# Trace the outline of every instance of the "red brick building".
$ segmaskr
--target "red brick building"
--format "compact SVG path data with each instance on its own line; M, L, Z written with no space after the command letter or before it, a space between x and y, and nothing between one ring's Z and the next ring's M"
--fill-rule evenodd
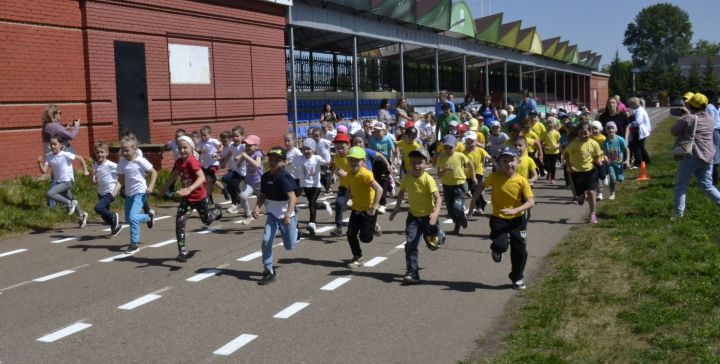
M40 115L48 103L60 105L64 124L78 117L83 122L80 134L72 143L79 154L89 155L93 143L99 139L116 143L122 130L134 130L144 143L161 144L171 139L175 129L197 130L204 125L211 125L215 135L236 125L242 125L248 133L260 135L265 148L280 142L282 133L287 130L287 117L284 37L287 7L270 2L218 0L195 1L183 0L126 1L114 0L36 0L30 1L0 0L0 108L2 119L0 126L0 153L6 160L0 171L0 180L37 172L36 158L43 153ZM164 158L163 165L167 168L172 158Z

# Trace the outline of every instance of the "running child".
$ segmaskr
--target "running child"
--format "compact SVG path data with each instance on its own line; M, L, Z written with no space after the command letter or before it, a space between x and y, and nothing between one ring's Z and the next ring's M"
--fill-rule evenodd
M152 218L148 213L139 213L147 199L147 194L152 193L157 179L157 173L150 162L145 158L138 156L137 149L137 140L132 138L123 138L121 141L121 157L118 164L117 171L117 181L112 194L115 198L124 185L125 187L125 200L124 204L125 220L130 226L130 244L126 252L131 253L139 250L140 240L140 223L149 222ZM146 181L146 176L149 172L151 176L149 185Z
M597 218L595 212L596 200L596 189L598 185L598 177L597 166L602 165L602 151L599 145L595 141L590 138L590 125L586 122L581 122L577 127L577 138L569 143L564 153L564 158L570 172L570 177L575 188L575 195L577 203L582 206L587 199L589 207L589 221L592 225L597 223Z
M168 189L179 177L181 188L176 192L182 198L177 209L176 224L175 228L178 251L177 261L185 263L190 256L186 248L186 239L185 228L188 215L193 209L197 210L203 223L208 225L222 217L221 209L212 202L205 188L206 178L201 164L194 155L194 143L189 136L181 136L178 141L178 146L180 157L175 162L173 171L164 185L159 190L159 194L163 195Z
M477 185L477 181L475 169L469 158L464 154L455 150L457 141L454 135L448 134L442 138L443 151L437 157L436 167L443 186L443 193L448 213L454 224L453 234L460 235L460 228L467 228L468 222L465 212L465 195L466 191L464 186L466 179L470 178L473 183ZM469 170L469 178L464 171Z
M337 196L334 204L335 210L335 223L336 227L331 233L332 236L337 237L342 236L343 214L348 198L347 196L348 184L346 177L351 170L347 157L350 143L349 135L344 134L338 134L333 141L336 153L333 157L329 167L333 175L335 174L340 178Z
M515 148L519 154L517 168L516 170L519 175L527 179L532 184L538 180L537 167L534 160L528 155L527 148L528 146L526 137L520 136L515 136L511 142L511 146Z
M244 180L244 175L240 173L239 163L236 161L245 150L244 137L244 129L240 126L236 126L232 128L230 139L233 141L224 148L222 153L221 164L226 165L228 172L222 177L222 181L225 185L231 200L231 205L226 211L231 214L238 214L240 206L240 193L241 185Z
M556 165L560 155L560 140L561 136L557 129L557 119L553 117L549 117L547 124L547 129L541 137L541 142L543 149L543 157L544 155L543 163L547 173L547 178L550 184L555 184L556 176Z
M473 209L475 201L485 188L492 188L491 197L493 212L489 220L492 258L497 263L501 262L503 254L510 248L511 270L509 277L515 289L521 290L526 288L524 277L524 270L528 256L526 247L527 227L526 211L534 206L534 196L529 181L516 173L520 152L512 147L506 147L501 152L497 162L498 170L490 175L475 193L469 209Z
M296 190L295 189L296 198L302 194L302 190L300 182L301 174L293 160L303 154L301 150L295 146L295 141L293 133L287 133L283 136L284 148L286 152L286 157L285 170L290 173L293 178L295 182Z
M366 159L365 164L366 168L373 170L373 176L383 188L383 192L381 193L380 204L377 210L378 214L384 214L386 211L385 201L383 199L386 194L385 187L377 178L375 172L377 165L382 165L381 169L389 172L391 169L391 165L388 159L385 158L384 154L367 147L364 137L362 133L358 133L354 135L351 135L352 140L351 145L360 147L364 149L366 154Z
M240 174L244 176L245 188L241 191L239 196L243 209L248 217L240 223L247 225L256 219L252 216L249 204L249 200L250 196L259 194L261 185L261 179L263 172L263 166L262 164L263 154L260 148L261 138L255 135L249 135L245 140L245 151L234 159L239 165Z
M293 178L284 168L286 160L286 151L281 147L273 147L268 152L268 162L269 170L261 176L260 188L257 203L251 215L257 220L260 216L260 208L265 204L267 220L265 224L261 246L264 270L262 278L258 281L258 285L268 285L276 280L276 273L273 266L272 243L279 229L285 250L292 250L296 248L298 241L297 217L295 211L296 197L294 193L295 187Z
M214 158L216 154L222 151L222 143L216 139L212 138L212 129L208 126L203 126L200 131L200 141L195 146L200 156L200 160L207 185L206 190L210 203L210 204L214 204L213 195L214 188L217 181L216 173L220 166L220 162Z
M593 121L590 125L591 135L591 139L595 141L601 148L606 138L602 133L603 129L602 123L598 121ZM603 200L603 195L601 189L601 182L607 186L609 183L607 175L606 165L603 163L597 167L598 171L598 179L599 183L596 189L597 196L597 200ZM604 155L603 158L604 161Z
M315 234L316 226L317 201L322 187L321 178L321 174L322 166L328 164L323 158L313 153L316 148L316 144L313 139L309 138L303 141L302 155L294 158L293 163L297 174L300 178L300 186L304 192L308 202L309 214L309 222L307 228L311 236ZM325 202L326 208L329 208L329 203ZM332 216L332 209L328 212Z
M117 164L107 159L109 152L109 144L99 139L94 145L95 157L95 161L92 166L93 181L97 186L98 201L94 208L95 212L99 214L105 223L110 224L110 236L117 236L123 227L119 220L119 214L111 212L110 206L115 199L112 193L114 191L117 178Z
M630 154L628 146L624 138L617 134L617 126L615 122L609 121L605 127L607 137L602 145L602 149L606 157L605 161L609 178L608 185L610 193L609 200L615 200L616 182L624 182L624 168L631 168L629 158Z
M465 170L467 183L471 194L474 194L478 186L482 183L484 176L484 168L486 163L492 163L494 162L486 150L479 146L478 143L477 138L480 134L471 131L466 133L463 139L465 147L463 154L465 154L472 163L474 169L475 179L478 183L473 183L473 179L467 176L471 176L471 172L469 168ZM476 210L482 214L487 204L482 194L481 194L477 201Z
M353 257L347 266L352 269L364 266L364 260L359 242L368 243L373 240L373 235L380 236L381 232L377 223L377 218L376 214L382 189L374 179L372 173L364 166L366 157L364 148L353 147L348 150L347 160L351 170L346 177L348 199L352 198L353 202L350 218L348 225L347 237Z
M406 219L405 236L406 274L403 279L404 283L415 284L420 282L418 262L418 246L421 235L424 239L429 250L436 250L445 242L445 236L441 229L438 220L442 199L435 181L426 171L430 157L428 152L422 148L410 153L411 167L410 173L402 180L396 206L390 215L388 220L392 221L399 210L404 196L407 190L409 209Z
M73 160L78 160L81 165L84 176L89 175L84 158L79 155L64 151L62 141L60 137L54 135L49 138L50 152L43 157L38 157L38 165L43 174L47 173L48 168L50 168L55 178L55 185L51 187L47 194L48 199L67 206L68 215L77 214L80 229L86 226L88 214L79 207L78 201L73 199L71 188L74 182L74 173L72 164Z

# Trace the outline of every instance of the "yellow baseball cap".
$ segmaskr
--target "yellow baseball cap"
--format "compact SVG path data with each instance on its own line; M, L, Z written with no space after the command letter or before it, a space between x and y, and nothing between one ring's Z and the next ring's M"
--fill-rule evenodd
M686 92L682 97L685 102L686 102L695 94L692 92Z
M366 158L366 154L365 149L357 146L356 146L349 148L347 158L357 159L359 160L363 160Z
M687 102L689 105L697 109L704 109L708 104L708 98L704 95L700 93L695 93Z

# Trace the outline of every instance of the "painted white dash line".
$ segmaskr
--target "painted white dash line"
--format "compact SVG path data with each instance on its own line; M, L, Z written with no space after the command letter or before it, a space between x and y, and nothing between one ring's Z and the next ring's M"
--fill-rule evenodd
M349 222L350 218L349 217L344 219L343 218L343 222Z
M166 216L162 216L154 218L154 222L156 222L162 220L167 219L173 216L167 215Z
M406 242L404 242L400 244L396 246L395 245L395 249L404 249Z
M69 237L61 239L51 241L51 243L56 244L62 243L78 239L80 237Z
M59 272L42 277L34 279L33 281L36 282L45 282L53 279L56 278L71 274L75 272L74 270L66 270Z
M328 226L324 226L316 229L315 232L317 234L326 232L331 230L335 228L334 226L330 225Z
M199 282L215 275L216 275L221 272L221 270L215 269L211 269L209 270L204 272L196 275L187 279L186 280L186 281L191 282Z
M20 253L27 251L29 250L27 249L15 249L17 250L9 251L4 253L0 253L0 257L3 257L12 255Z
M99 262L107 263L116 260L128 257L133 255L137 252L143 249L141 248L139 248L139 249L133 252L129 253L125 253L114 256L99 260Z
M262 256L262 252L261 251L257 251L243 257L237 259L237 261L247 262Z
M239 349L252 341L257 338L257 335L246 334L242 334L225 345L213 352L213 354L220 355L226 355L224 356L230 355Z
M140 306L158 299L162 297L162 296L154 294L148 294L118 307L118 309L129 310L131 310Z
M199 234L206 234L220 230L222 230L221 226L216 226L214 227L209 227L201 231L197 233Z
M274 318L285 319L289 318L301 310L309 306L309 303L303 302L296 302L279 312L273 316Z
M57 331L42 337L38 338L37 341L49 343L56 341L62 338L73 334L86 329L92 326L91 324L83 323L76 323Z
M343 277L339 278L337 278L320 288L321 290L332 291L343 285L351 280L351 278Z
M441 222L444 224L449 224L453 223L453 220L451 219L447 219Z
M300 203L302 204L297 204L296 207L301 208L309 207L308 206L308 204L304 203Z
M175 239L170 239L151 245L150 245L147 247L154 248L158 248L167 245L172 244L177 242L177 240Z
M219 205L225 205L230 204L233 202L231 201L223 201L225 202L220 202Z
M386 260L388 258L386 257L379 256L374 258L373 258L365 263L364 262L364 266L369 267L373 267Z
M392 201L388 203L387 202L386 207L395 206L397 202L398 201Z

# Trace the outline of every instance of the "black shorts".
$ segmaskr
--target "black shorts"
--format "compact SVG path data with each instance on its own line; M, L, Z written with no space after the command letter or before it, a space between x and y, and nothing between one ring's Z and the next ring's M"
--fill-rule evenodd
M593 168L592 170L584 172L572 172L571 176L575 189L575 195L584 195L586 191L590 190L593 191L597 189L598 185L598 172L596 168Z

